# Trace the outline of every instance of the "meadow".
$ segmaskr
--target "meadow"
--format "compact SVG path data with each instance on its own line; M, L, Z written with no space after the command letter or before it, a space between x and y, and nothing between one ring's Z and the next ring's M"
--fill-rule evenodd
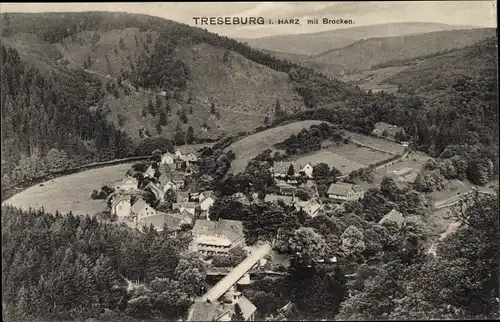
M71 211L76 215L84 215L88 214L92 215L105 210L105 200L94 200L89 197L93 189L98 189L104 185L112 184L124 178L127 170L131 167L133 163L127 163L88 170L47 181L29 188L15 195L2 204L9 204L24 209L32 208L36 209L43 208L48 212L54 213L57 210L62 213L66 213Z
M272 128L248 136L232 144L224 150L227 151L231 150L236 154L236 159L232 163L229 172L236 173L243 171L249 161L259 154L267 149L276 150L273 145L286 139L293 134L296 134L305 128L308 129L311 125L324 123L322 121L318 121L306 120L307 121L296 122L285 125Z

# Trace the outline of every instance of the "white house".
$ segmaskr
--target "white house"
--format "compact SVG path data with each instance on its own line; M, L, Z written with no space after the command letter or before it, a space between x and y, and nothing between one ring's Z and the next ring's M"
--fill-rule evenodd
M157 186L163 191L163 193L171 189L175 191L177 190L177 185L174 183L169 174L163 174L159 177Z
M169 152L168 152L164 154L163 155L161 161L162 165L163 164L173 165L174 164L175 156L175 155Z
M202 199L200 199L199 205L201 210L204 211L209 211L210 207L212 206L216 199L215 196L211 195L209 195Z
M165 192L161 189L159 184L155 184L151 182L146 186L147 189L148 187L155 196L155 198L161 202L165 201L164 200L164 198Z
M173 210L178 209L180 213L186 211L193 215L195 215L197 205L193 202L183 202L179 203L174 203L172 204L172 208Z
M304 173L308 178L313 178L313 167L308 161L300 170L300 172Z
M329 188L327 192L328 197L333 200L337 202L342 202L350 200L354 200L362 198L364 194L363 191L356 186L352 184L344 183L333 183Z
M243 225L241 221L229 220L210 221L204 220L197 220L192 230L193 240L190 245L191 250L207 253L222 254L227 254L229 250L239 246L243 247L245 244L243 229Z
M194 153L190 153L184 156L184 161L191 163L196 162L198 161L198 157Z
M139 220L144 217L155 215L156 215L156 210L146 203L142 198L138 198L134 203L131 208L132 212L133 215L136 216L137 220Z
M147 177L154 178L154 175L156 171L151 164L146 170L144 174L146 178Z
M119 190L126 191L137 189L138 185L138 180L132 177L128 177L119 182L115 185L115 190Z
M120 218L126 218L130 216L131 214L131 204L129 199L122 197L116 199L113 203L111 207L111 214L116 215Z
M182 160L184 159L184 156L181 151L177 149L175 153L175 157Z
M322 203L321 205L316 198L313 198L307 201L300 201L296 203L295 204L295 208L298 210L302 209L305 212L312 217L314 217L319 214L319 209L320 211L322 207Z

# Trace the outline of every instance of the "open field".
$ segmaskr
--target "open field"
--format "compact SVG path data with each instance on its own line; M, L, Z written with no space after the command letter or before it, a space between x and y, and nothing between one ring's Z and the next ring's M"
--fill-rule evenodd
M304 128L308 128L314 124L320 124L325 122L308 120L306 121L297 122L265 130L266 131L259 132L244 138L230 145L225 151L231 150L235 153L236 157L231 166L230 172L237 173L243 171L249 161L260 153L268 149L274 150L273 145L287 139L290 135L298 133Z
M304 165L308 162L313 165L320 163L325 163L332 167L332 166L339 170L343 175L348 175L351 171L359 169L364 167L364 165L353 161L341 155L325 150L321 150L314 153L307 155L298 157L294 161L300 165Z
M402 154L404 151L404 147L398 143L382 139L361 134L348 131L345 131L346 135L350 137L351 141L356 144L360 144L367 147L383 152L395 155Z
M407 158L403 160L379 169L373 172L375 184L380 184L384 176L392 178L397 182L395 183L406 184L399 178L411 173L419 174L424 164L430 157L425 154L421 152L412 152Z
M24 209L33 208L37 209L43 207L46 211L54 213L58 209L62 214L71 211L76 215L94 214L105 209L105 200L91 200L90 195L93 189L98 189L104 185L111 184L123 179L127 170L131 167L133 163L127 163L89 170L61 177L41 183L44 185L38 184L19 193L4 202L4 204L9 204Z
M341 144L338 146L333 146L327 149L330 151L343 156L351 161L367 166L390 158L394 155L388 153L376 151L365 147L361 147L351 143L347 144Z

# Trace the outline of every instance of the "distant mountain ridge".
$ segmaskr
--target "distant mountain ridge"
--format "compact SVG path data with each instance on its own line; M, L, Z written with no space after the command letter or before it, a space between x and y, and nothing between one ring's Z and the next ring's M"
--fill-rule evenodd
M327 51L300 61L301 64L313 68L331 77L338 77L343 71L352 72L370 69L375 65L394 60L402 60L431 54L442 51L468 46L479 42L496 35L496 29L492 28L485 28L481 29L472 29L452 30L410 35L394 37L376 38L371 38L357 41L344 47Z
M362 39L373 38L392 37L406 35L458 29L473 29L478 27L468 26L457 26L438 23L416 22L404 22L402 23L391 23L338 29L313 33L280 35L263 37L254 39L242 38L237 40L247 43L252 47L279 52L301 55L315 55L325 51L346 46Z

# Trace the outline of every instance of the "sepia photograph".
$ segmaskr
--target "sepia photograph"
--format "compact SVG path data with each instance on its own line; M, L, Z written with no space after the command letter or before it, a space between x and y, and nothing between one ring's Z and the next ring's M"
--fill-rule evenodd
M12 322L325 321L500 320L499 131L497 1L174 2L0 3L2 320Z

